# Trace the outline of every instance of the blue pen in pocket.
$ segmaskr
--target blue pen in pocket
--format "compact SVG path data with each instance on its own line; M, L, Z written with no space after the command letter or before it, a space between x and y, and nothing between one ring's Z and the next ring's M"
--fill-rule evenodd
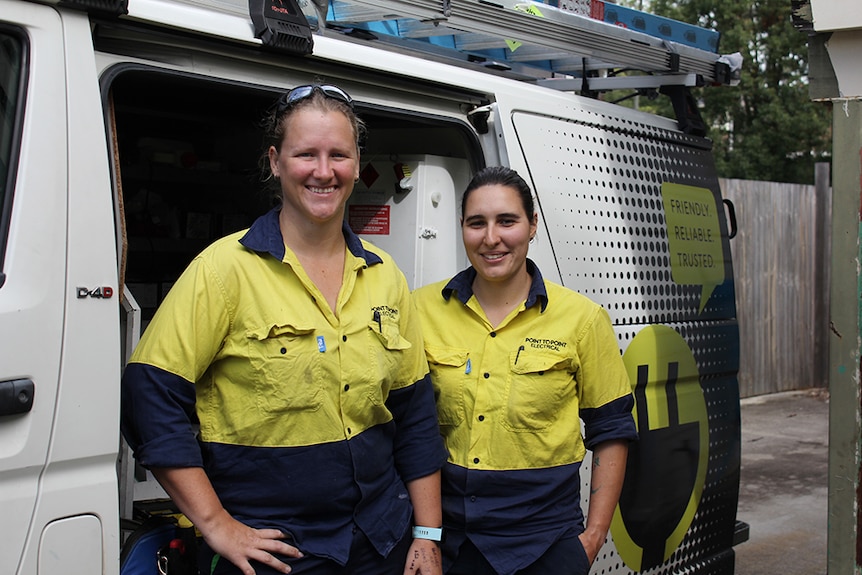
M471 362L470 358L468 358L466 364L465 370L465 374L470 374L471 372Z

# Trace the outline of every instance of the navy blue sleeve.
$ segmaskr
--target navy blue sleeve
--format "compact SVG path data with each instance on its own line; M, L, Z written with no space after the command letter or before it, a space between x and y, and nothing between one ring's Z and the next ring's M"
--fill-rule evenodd
M637 439L637 432L632 413L634 402L633 396L629 394L596 408L581 409L580 415L585 424L585 444L588 449L592 450L600 443L611 440L632 440Z
M393 415L396 428L394 443L394 455L396 466L401 477L406 482L429 475L441 469L448 457L438 426L436 409L430 377L427 373L424 378L409 386L391 391L386 403L387 407Z
M137 461L146 467L202 467L203 463L200 449L196 436L195 388L192 383L178 376L156 367L140 363L129 363L125 369L121 385L121 430Z

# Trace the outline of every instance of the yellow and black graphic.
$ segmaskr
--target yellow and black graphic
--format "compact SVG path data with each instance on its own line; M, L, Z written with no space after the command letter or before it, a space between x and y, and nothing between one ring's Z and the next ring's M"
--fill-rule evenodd
M724 282L726 273L717 206L713 193L709 189L664 182L661 188L669 247L672 278L678 284L697 284L702 286L702 291L699 312L702 312L710 296L716 287Z
M666 561L681 543L695 516L703 491L707 472L709 444L707 408L700 384L697 364L685 340L672 328L655 324L642 329L628 347L624 355L624 361L635 388L635 414L640 440L630 446L623 490L611 526L611 531L618 553L631 570L640 571L656 567Z

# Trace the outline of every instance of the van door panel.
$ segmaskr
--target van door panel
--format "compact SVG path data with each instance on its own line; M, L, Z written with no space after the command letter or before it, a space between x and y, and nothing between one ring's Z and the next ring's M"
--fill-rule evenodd
M695 147L680 134L643 125L622 131L613 126L545 117L517 111L512 118L541 207L545 224L554 247L569 265L560 265L564 285L587 294L606 307L613 317L624 323L649 323L734 317L733 289L715 290L733 277L720 191L708 148ZM699 269L707 266L717 274L703 273L702 278L712 283L680 283L674 279L676 268ZM671 240L682 239L680 253L673 253ZM663 204L664 195L677 211L669 214ZM705 294L708 304L701 309L701 299Z
M14 188L6 191L14 196L3 272L7 278L0 291L0 380L32 380L34 392L32 407L28 412L0 417L0 537L4 549L15 551L0 553L0 573L16 573L30 528L41 476L49 448L58 382L64 307L66 222L66 161L65 72L61 22L56 11L41 5L0 0L0 20L24 31L28 40L25 45L30 66L26 78L25 113Z
M533 186L540 212L540 233L529 254L546 274L604 306L611 315L636 397L640 441L630 448L626 483L612 528L614 552L600 552L599 566L618 573L620 557L632 573L664 565L672 569L698 562L706 573L733 573L732 536L734 532L739 475L738 332L727 227L708 141L679 133L672 122L619 107L562 94L543 98L539 114L533 99L519 95L499 95L493 120L511 163ZM589 493L585 476L581 494Z

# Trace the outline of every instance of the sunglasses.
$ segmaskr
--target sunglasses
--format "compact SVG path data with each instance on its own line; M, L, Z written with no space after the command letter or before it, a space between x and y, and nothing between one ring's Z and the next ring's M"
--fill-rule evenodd
M287 92L280 97L277 104L277 111L279 115L298 102L311 96L316 90L321 92L325 96L343 102L353 109L353 100L346 92L337 86L324 84L322 85L316 84L296 87Z

